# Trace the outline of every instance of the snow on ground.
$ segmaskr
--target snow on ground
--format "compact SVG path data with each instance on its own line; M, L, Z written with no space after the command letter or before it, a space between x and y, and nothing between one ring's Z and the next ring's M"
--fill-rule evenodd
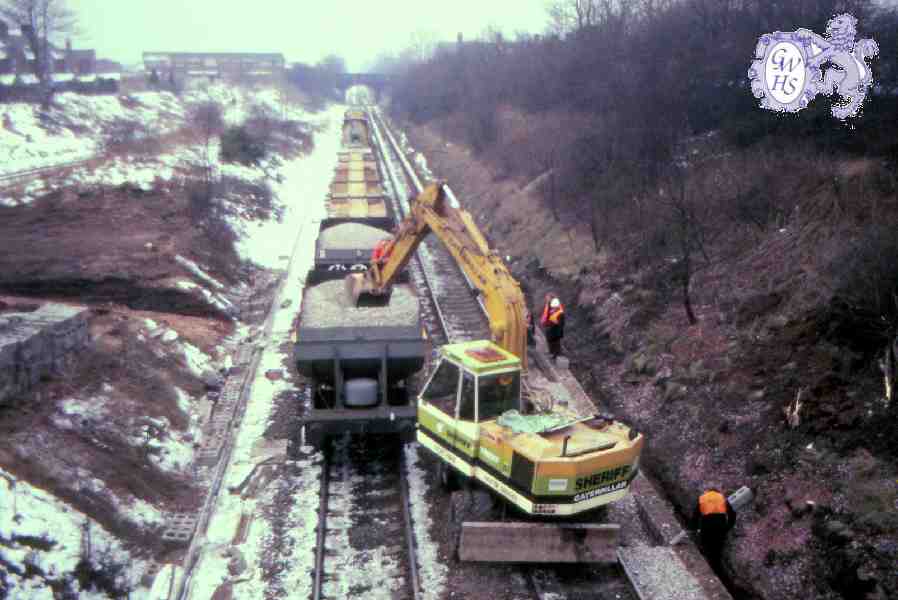
M145 92L128 96L91 96L72 93L56 94L54 106L45 112L38 105L27 103L11 103L0 106L0 121L4 127L0 131L0 174L4 174L89 158L99 153L103 129L120 120L134 121L148 127L156 134L164 134L183 125L184 109L182 103L170 92Z
M46 580L63 579L72 572L85 553L84 547L89 535L91 560L96 561L106 554L115 562L131 565L126 572L127 583L135 588L147 567L146 562L129 555L110 533L77 510L44 491L16 478L0 468L0 540L0 561L16 565L32 565L46 575L28 578L10 569L5 576L10 589L6 597L12 600L52 599L54 596ZM77 581L73 580L71 585L81 599L106 598L103 594L80 591ZM131 594L131 598L143 598L141 594Z
M424 600L435 600L440 598L445 587L448 569L445 563L440 560L436 543L432 541L428 532L433 529L433 524L429 514L430 506L425 499L428 476L421 467L417 445L407 444L404 449L409 481L409 492L411 516L413 523L419 559L420 580L429 583L421 589Z
M280 90L272 88L256 90L249 93L223 84L215 84L201 90L195 90L188 92L184 95L185 101L191 103L213 102L221 105L225 122L230 125L236 125L243 122L252 115L254 107L279 115L283 118L291 120L304 120L308 116L301 108L294 104L287 104L283 102Z
M180 436L174 438L170 433L162 438L153 438L148 443L148 447L156 452L151 455L154 461L162 470L173 472L184 472L191 466L194 456L193 440L186 440Z
M144 130L146 135L162 137L186 126L186 117L192 104L208 101L219 103L228 125L240 124L258 109L285 119L303 120L309 117L300 107L283 104L281 92L276 89L246 90L220 85L207 90L187 92L181 99L168 92L144 92L118 96L88 96L71 93L57 94L54 106L45 113L36 105L25 103L4 104L0 109L0 175L77 161L102 155L103 143L110 128L122 122L129 122ZM27 204L56 186L133 185L145 191L151 190L157 181L171 181L178 173L179 168L204 162L204 150L198 145L184 145L156 156L116 156L97 165L78 165L61 183L37 179L28 183L23 191L0 196L0 205L12 207ZM219 174L254 182L264 178L274 165L264 164L257 168L223 165L218 168ZM211 157L217 157L217 144L212 144Z
M336 161L340 139L330 131L316 135L315 150L308 156L284 165L281 171L284 177L282 182L274 185L274 191L286 208L280 223L276 220L261 221L245 224L236 218L230 222L241 235L236 249L243 260L249 260L265 268L274 269L285 267L283 256L290 256L300 223L315 218L324 218L324 201ZM339 106L324 112L324 121L331 123L332 129L339 129L345 107Z
M198 153L197 147L180 147L173 152L154 156L139 157L117 157L95 166L83 166L74 168L58 185L85 188L102 185L115 187L128 184L146 191L152 190L156 181L171 181L177 173L177 169L196 162ZM25 194L22 203L26 203L34 198L34 194Z
M145 449L149 458L165 471L183 472L192 464L195 443L201 442L201 432L195 417L191 416L190 426L184 431L173 429L166 417L153 418L146 416L138 416L125 424L124 439L133 447ZM109 423L109 407L115 403L114 397L115 387L105 382L102 386L103 393L86 398L65 398L57 404L57 413L50 418L53 424L61 430L71 430L83 428L87 424L90 428L121 427L122 423ZM154 525L163 519L158 510L134 497L119 499L127 518L144 527ZM208 369L209 358L190 344L182 342L182 350L192 370ZM185 414L190 415L190 397L180 389L175 388L179 406ZM91 485L104 487L101 480L86 476L85 481L96 481ZM136 505L140 510L131 510Z
M433 175L428 166L427 160L425 156L419 152L414 154L414 160L418 167L421 173L425 176L424 179L430 180L434 179Z
M115 97L57 97L69 114L53 113L49 128L42 127L38 109L31 105L9 104L0 109L0 172L12 172L86 157L97 151L100 127L126 117L162 130L180 127L185 111L184 103L169 94L136 94L124 102ZM315 152L278 168L283 178L273 187L278 200L286 205L282 219L237 228L244 230L239 247L242 256L265 267L287 267L278 257L298 249L288 279L277 305L290 298L298 309L305 274L311 266L318 222L324 215L324 200L336 160L343 107L336 107L318 120L330 123L330 132L316 136ZM80 527L88 518L44 492L19 481L14 495L0 490L0 537L11 542L0 546L0 558L16 566L32 560L60 575L76 565L80 548ZM274 483L253 500L223 493L209 532L209 544L227 543L242 513L275 504L274 495L282 488L304 490L291 500L287 549L296 547L296 565L282 578L287 590L308 587L309 564L314 537L318 474L315 454L298 466L300 475ZM263 375L269 369L282 369L285 357L278 348L290 339L293 316L288 310L278 312L252 390L251 399L237 441L230 470L222 488L239 484L255 464L251 451L269 424L272 397L293 386L288 380L272 381ZM157 178L167 180L175 176L178 167L199 157L195 147L182 147L158 157L115 158L95 168L78 167L65 179L48 185L134 184L148 190ZM151 459L165 470L183 470L189 463L200 434L194 417L187 432L172 431L167 419L143 417L127 428L125 440L148 447ZM88 398L67 398L52 419L59 428L73 428L84 421L107 426L115 388L107 383L100 393ZM240 587L245 591L260 589L260 566L273 531L260 513L241 548L245 552L252 583ZM212 359L191 344L179 339L176 331L166 328L160 339L182 354L187 367L198 376L212 367ZM144 528L162 523L164 515L153 506L134 497L111 498L126 517ZM132 566L128 575L136 582L146 570L147 564L129 557L109 534L95 524L91 528L94 549L107 548ZM227 574L226 561L212 551L202 556L204 563L197 571L196 587L215 589L217 574ZM8 575L12 598L52 598L52 593L45 582ZM59 543L33 556L11 536L50 534ZM223 165L220 173L252 181L263 179L278 164L274 160L258 169ZM289 118L307 118L301 110L280 106L276 91L259 93L254 101ZM102 481L86 470L79 475L85 489L113 496ZM245 101L232 101L226 108L228 119L243 120L252 106ZM223 286L194 263L185 265L194 276L217 291ZM25 201L50 189L38 181L28 184ZM81 119L89 133L75 137L65 121ZM188 282L226 306L231 302L203 286ZM179 408L189 410L190 396L177 389ZM153 338L160 325L147 318L143 323ZM245 338L250 330L241 324L234 335ZM131 594L131 598L144 598L150 591L144 589ZM0 469L0 485L13 480ZM2 203L16 205L24 202L2 198ZM98 596L85 592L78 595L89 600Z
M111 95L92 96L73 93L63 93L55 97L54 106L50 114L61 123L87 127L94 131L122 120L133 121L153 130L155 134L162 135L176 130L182 125L185 114L184 103L169 91L149 91L117 96Z
M220 290L224 289L225 286L217 280L212 277L202 269L194 262L176 253L174 260L189 270L193 274L204 282L209 284Z
M186 364L188 368L197 378L201 378L208 371L214 371L213 364L211 358L198 348L189 342L181 341L180 343L181 351L185 359Z
M274 220L246 229L240 243L241 256L258 264L274 268L287 266L278 257L292 255L293 259L275 307L291 299L290 310L276 311L251 389L245 413L237 435L222 490L240 486L252 472L257 461L252 452L270 423L273 398L295 386L289 378L270 380L264 374L270 370L282 370L287 357L280 348L291 339L293 320L301 301L302 283L313 262L317 223L324 215L324 201L337 157L343 107L335 107L325 114L330 123L329 130L316 136L314 153L283 165L283 182L276 186L277 199L286 206L281 223ZM264 554L272 551L274 532L263 514L275 504L275 495L284 489L293 493L283 553L289 567L278 585L297 598L309 595L316 520L314 514L318 501L318 458L313 455L300 462L297 476L279 479L253 498L222 492L219 496L204 540L203 549L191 581L191 597L206 599L228 578L227 557L222 553L232 544L242 515L254 515L245 541L237 546L248 566L235 585L234 596L242 598L264 598L263 565L271 559Z

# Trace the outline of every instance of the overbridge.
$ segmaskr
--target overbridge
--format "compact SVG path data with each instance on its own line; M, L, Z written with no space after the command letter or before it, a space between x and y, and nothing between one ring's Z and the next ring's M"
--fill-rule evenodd
M346 90L357 85L363 85L371 89L378 99L389 86L391 81L390 76L380 73L340 73L337 79L337 86L340 91L345 94Z

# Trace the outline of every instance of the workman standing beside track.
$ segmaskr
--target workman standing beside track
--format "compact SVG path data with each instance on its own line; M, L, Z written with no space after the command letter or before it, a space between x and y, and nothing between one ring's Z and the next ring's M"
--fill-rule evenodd
M543 327L548 346L549 352L553 363L561 353L561 343L564 333L564 308L560 300L553 295L547 294L545 303L540 321L541 326Z
M728 532L735 523L735 513L728 500L718 488L711 486L699 498L693 518L693 527L699 529L701 545L710 563L715 567L719 567L723 546Z

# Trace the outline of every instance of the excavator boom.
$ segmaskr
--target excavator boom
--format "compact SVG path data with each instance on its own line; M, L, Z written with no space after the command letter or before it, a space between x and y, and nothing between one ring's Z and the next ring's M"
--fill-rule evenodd
M413 255L419 244L432 232L440 239L480 294L489 319L492 341L517 356L526 364L526 332L525 301L519 285L511 275L501 257L491 249L468 212L458 207L451 206L447 200L442 181L427 186L412 204L409 215L401 222L385 253L388 258L384 261L371 263L367 272L346 277L348 290L356 306L376 304L388 298L391 285Z

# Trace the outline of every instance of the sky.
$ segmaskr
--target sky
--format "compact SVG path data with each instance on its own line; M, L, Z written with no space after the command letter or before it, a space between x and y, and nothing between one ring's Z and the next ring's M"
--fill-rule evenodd
M79 18L79 33L73 37L75 48L95 48L98 56L130 64L141 63L143 51L215 51L282 52L287 60L314 63L328 54L337 54L345 59L349 70L362 70L382 51L395 52L407 47L416 39L454 40L460 31L466 39L477 38L490 26L512 37L517 32L541 33L547 24L546 0L141 0L65 0Z

